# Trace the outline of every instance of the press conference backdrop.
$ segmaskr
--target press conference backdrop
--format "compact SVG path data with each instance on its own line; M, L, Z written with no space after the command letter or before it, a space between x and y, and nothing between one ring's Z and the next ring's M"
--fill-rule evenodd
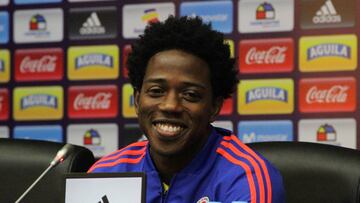
M357 123L360 119L358 104L358 81L360 77L358 65L358 45L360 10L359 2L355 0L290 0L182 1L110 0L106 1L86 0L0 0L0 137L38 139L72 143L89 147L98 158L127 144L143 138L137 122L134 106L134 100L126 69L127 56L131 49L130 44L141 34L149 22L163 21L168 15L183 16L200 16L207 22L211 22L214 29L224 33L231 49L232 57L237 57L241 81L234 96L226 101L215 125L230 129L245 142L278 141L306 141L324 143L360 149Z

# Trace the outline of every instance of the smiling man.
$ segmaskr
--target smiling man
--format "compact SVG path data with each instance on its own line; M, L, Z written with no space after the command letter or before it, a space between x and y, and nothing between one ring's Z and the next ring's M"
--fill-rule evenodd
M223 34L212 30L210 25L205 24L198 18L180 17L182 18L169 17L164 23L154 23L147 27L144 34L133 46L133 50L128 59L129 75L134 91L136 111L141 128L148 140L132 144L101 159L90 168L89 172L145 172L147 176L147 203L195 203L218 202L226 203L237 202L261 203L268 202L284 202L284 192L280 174L271 164L260 155L251 150L229 131L211 126L222 106L224 99L228 98L235 91L238 80L234 60L230 58L229 46L224 43Z

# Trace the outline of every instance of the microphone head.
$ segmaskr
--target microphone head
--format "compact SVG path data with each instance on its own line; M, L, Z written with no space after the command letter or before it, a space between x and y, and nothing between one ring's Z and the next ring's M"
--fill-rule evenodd
M70 144L67 144L63 146L57 153L55 157L50 164L50 165L55 166L60 163L64 161L74 148L74 146Z

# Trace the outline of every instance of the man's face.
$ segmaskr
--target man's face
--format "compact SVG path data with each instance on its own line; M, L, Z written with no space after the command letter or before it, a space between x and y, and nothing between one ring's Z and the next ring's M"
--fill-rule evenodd
M209 124L217 114L221 106L221 102L213 102L212 90L210 80L210 74L208 66L205 61L191 54L177 50L166 50L158 53L151 58L148 63L141 90L135 92L135 105L140 125L149 140L151 147L151 152L163 156L169 156L183 154L191 154L199 149L206 140L209 133Z

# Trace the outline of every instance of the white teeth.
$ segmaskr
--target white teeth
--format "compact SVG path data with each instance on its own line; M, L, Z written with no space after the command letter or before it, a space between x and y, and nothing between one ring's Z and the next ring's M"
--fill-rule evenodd
M169 124L162 124L158 123L157 125L156 123L156 126L159 130L170 133L177 133L181 131L182 129L182 127Z

